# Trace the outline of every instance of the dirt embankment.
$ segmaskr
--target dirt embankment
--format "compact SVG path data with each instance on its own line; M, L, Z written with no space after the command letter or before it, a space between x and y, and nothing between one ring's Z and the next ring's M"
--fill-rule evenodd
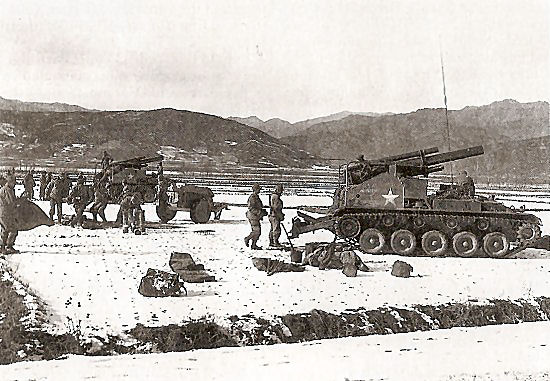
M193 349L230 346L265 345L281 343L288 343L353 336L400 333L457 327L469 327L549 320L550 312L550 298L541 297L528 301L491 300L487 303L479 303L475 301L434 306L424 305L415 306L407 309L388 307L371 310L362 309L350 310L340 314L334 314L319 310L313 310L308 313L283 315L272 320L267 320L251 316L231 317L229 327L224 327L207 320L194 321L182 326L173 325L158 327L148 327L139 325L127 333L138 340L141 344L134 347L135 351L140 352L140 348L159 352L182 351Z

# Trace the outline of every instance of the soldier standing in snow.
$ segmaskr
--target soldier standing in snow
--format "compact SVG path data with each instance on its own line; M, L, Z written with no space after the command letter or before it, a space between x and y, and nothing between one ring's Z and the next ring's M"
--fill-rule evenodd
M257 246L257 242L261 234L261 229L260 220L267 214L263 208L263 204L259 196L260 188L259 184L254 184L252 187L253 192L250 196L248 200L248 208L246 216L250 223L251 227L251 232L248 236L244 238L245 244L248 247L250 240L251 242L251 248L257 250L262 248Z
M281 199L281 196L283 192L283 186L280 184L278 184L270 198L270 209L269 220L271 224L271 229L269 235L270 246L279 248L283 246L279 243L279 239L281 234L281 222L284 218L283 209L283 203Z
M108 203L108 197L107 190L104 184L97 181L94 188L94 203L90 209L92 213L94 222L97 222L97 217L98 213L101 218L102 218L103 222L107 222L105 215L105 209Z
M16 181L13 174L9 174L7 177L6 182L0 189L0 237L2 241L0 248L0 254L15 254L20 252L13 247L18 233L16 225L15 215L16 213L17 199L15 195L14 189Z
M87 204L89 203L88 192L84 184L84 177L79 177L77 181L77 185L72 189L68 197L69 202L73 203L75 211L75 215L73 219L70 224L72 228L76 225L82 227L83 219L83 213Z
M25 195L29 200L33 200L35 183L33 175L33 170L31 170L25 175L24 180Z
M60 177L54 176L51 181L48 185L46 189L45 194L46 198L50 200L50 207L49 216L52 221L57 208L57 220L59 224L61 224L62 212L62 205L64 190L64 185L63 181Z
M141 195L137 192L135 193L124 196L120 203L120 211L122 215L123 233L128 233L131 226L133 232L137 234L142 233L143 229L143 215L141 207ZM136 227L136 217L138 217L137 222L137 230Z
M48 184L46 172L42 172L40 178L39 198L41 201L45 200L45 191Z

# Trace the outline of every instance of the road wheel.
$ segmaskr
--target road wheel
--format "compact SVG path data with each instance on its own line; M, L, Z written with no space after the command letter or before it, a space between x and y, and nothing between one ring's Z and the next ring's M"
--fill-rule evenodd
M211 209L210 204L206 199L201 199L193 205L190 211L190 215L191 219L194 223L205 223L209 221L211 213Z
M463 232L456 233L453 237L452 243L453 249L456 254L461 257L472 257L476 252L478 248L478 240L476 236L472 233L468 231L461 231Z
M405 229L401 229L394 232L391 236L390 241L390 245L392 249L396 254L403 255L409 255L413 253L416 247L416 239L413 233Z
M490 257L495 258L502 258L506 256L510 247L510 244L504 233L499 232L494 232L486 234L483 240L483 249L486 254Z
M359 242L361 250L366 253L373 254L379 253L382 249L385 243L385 239L381 232L378 229L372 228L367 229L361 234Z
M163 203L160 203L156 208L157 215L162 223L166 223L174 218L177 212L176 210L169 209L167 205Z
M422 235L421 243L423 251L430 256L443 257L447 249L448 241L444 234L437 230L433 230L427 232Z
M358 236L360 232L361 228L360 222L354 217L344 217L339 221L338 225L338 229L340 233L343 238L354 238Z

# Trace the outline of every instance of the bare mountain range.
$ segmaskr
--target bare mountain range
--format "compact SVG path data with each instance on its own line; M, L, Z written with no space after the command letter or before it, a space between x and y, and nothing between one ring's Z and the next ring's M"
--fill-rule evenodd
M343 159L350 159L362 154L369 158L375 158L388 154L419 149L424 147L436 145L443 148L448 146L447 134L448 132L451 149L469 145L503 143L512 140L521 140L541 137L550 135L549 115L549 106L547 102L520 103L513 100L505 100L488 105L448 111L449 128L447 128L444 109L422 109L411 113L387 115L374 117L358 115L351 115L342 119L315 124L298 134L281 139L287 143L301 148L318 156L339 157Z
M486 154L479 158L460 161L455 164L459 168L466 166L474 173L494 179L514 178L520 181L535 180L546 180L550 175L550 137L549 102L520 103L513 100L506 100L486 105L449 111L449 128L447 129L444 109L422 109L415 112L374 117L354 115L338 120L316 124L299 134L281 139L285 143L305 150L318 157L333 158L348 160L363 155L367 158L376 158L434 146L438 146L441 151L446 151L450 142L450 149L457 149L477 145L484 145Z
M69 105L69 104L54 102L56 103L30 102L26 102L18 100L12 99L8 99L0 97L0 110L20 111L39 112L63 112L86 111L94 111L96 110L91 110L75 105Z
M260 166L287 166L298 167L311 164L303 159L309 156L304 152L280 142L279 140L263 132L236 122L211 115L171 109L160 109L151 111L45 112L13 111L0 111L0 156L5 158L26 159L37 159L60 158L89 165L93 160L101 157L103 150L107 150L118 160L138 156L162 154L168 158L203 166L208 165L212 166L226 164Z
M100 156L103 150L108 150L117 159L161 153L167 157L191 165L227 165L305 167L321 163L339 164L363 154L367 158L375 158L435 146L446 152L449 142L451 150L480 144L484 145L486 154L481 157L457 162L455 168L467 167L475 176L500 181L546 181L550 176L550 131L548 102L519 103L510 99L486 105L449 111L449 129L447 130L444 109L423 109L404 114L368 115L342 113L293 124L274 118L270 124L296 128L294 135L278 139L254 127L255 122L261 127L267 123L253 117L247 119L245 124L211 115L171 109L144 111L92 111L53 112L0 110L0 157L26 160L60 158L65 160L86 163ZM19 102L20 109L29 110L25 102ZM341 159L341 161L329 161L324 159Z
M343 111L338 113L332 114L325 116L292 123L278 118L274 118L264 121L256 116L243 117L229 117L228 119L234 120L240 123L256 128L273 136L279 138L300 134L302 133L310 127L321 123L340 120L352 115L359 115L375 117L383 115L392 115L392 113L387 113L357 112Z

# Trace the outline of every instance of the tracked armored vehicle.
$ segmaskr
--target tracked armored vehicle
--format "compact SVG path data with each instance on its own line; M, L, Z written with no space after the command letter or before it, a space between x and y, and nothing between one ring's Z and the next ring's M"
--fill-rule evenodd
M482 145L446 153L441 153L435 148L374 160L359 160L348 163L340 168L340 183L335 193L332 205L325 216L317 218L300 211L293 221L292 237L315 230L326 229L334 233L336 237L348 241L363 252L373 254L393 253L408 256L443 256L504 258L535 244L541 237L541 220L532 214L510 208L490 198L475 195L461 184L442 184L435 194L428 194L428 175L442 170L444 163L484 154Z

